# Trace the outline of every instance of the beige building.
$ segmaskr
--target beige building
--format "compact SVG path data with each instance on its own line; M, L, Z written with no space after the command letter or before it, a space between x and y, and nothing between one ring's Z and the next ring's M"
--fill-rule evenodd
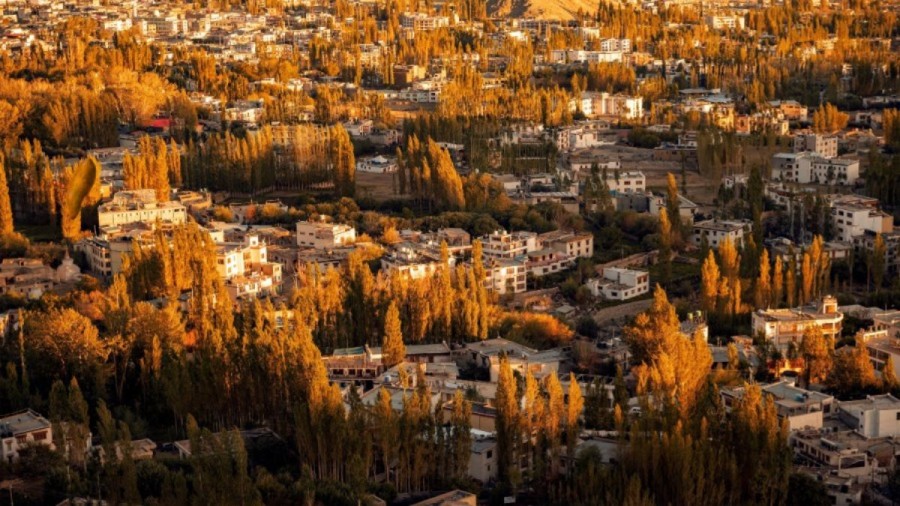
M557 230L541 234L537 238L539 247L546 249L554 250L564 254L572 258L591 258L593 254L594 239L593 234L587 233L581 233L570 231Z
M98 209L98 223L100 227L113 227L136 223L152 224L158 221L175 224L183 224L186 220L187 215L185 206L179 202L174 201L162 202L157 201L155 190L149 189L125 191L116 192L111 201L100 205Z
M217 244L216 263L218 273L224 280L230 296L234 300L266 294L280 293L282 281L282 265L268 260L268 251L266 243L259 240L258 235L248 234L242 243L227 243Z
M324 218L319 221L299 221L296 225L297 241L297 245L303 247L310 247L318 249L328 249L353 244L356 240L356 229L348 225L326 222Z

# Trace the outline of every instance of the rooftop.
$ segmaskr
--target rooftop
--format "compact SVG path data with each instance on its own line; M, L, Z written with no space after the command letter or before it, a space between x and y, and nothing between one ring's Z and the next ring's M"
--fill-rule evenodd
M43 429L49 429L51 425L47 419L31 409L13 413L3 416L0 420L0 435L8 438L7 434L12 435L17 435Z

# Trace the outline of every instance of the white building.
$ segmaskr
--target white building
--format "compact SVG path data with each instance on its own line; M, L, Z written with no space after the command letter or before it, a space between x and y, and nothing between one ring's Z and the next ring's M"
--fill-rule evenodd
M792 381L783 380L761 387L762 393L774 400L778 417L788 422L789 430L794 431L805 429L822 429L825 415L832 413L835 403L834 397L822 393L797 387ZM721 395L723 403L728 410L732 409L736 402L742 398L745 392L744 386L734 389L723 389Z
M407 242L397 244L388 254L381 257L381 267L389 274L397 273L401 276L410 279L420 279L433 276L441 266L440 250L428 246ZM455 258L451 255L448 259L448 268L452 268L455 264Z
M798 153L778 153L772 156L772 178L775 180L805 184L813 183L818 184L853 185L859 177L859 162L855 160L838 158L824 158L808 151Z
M98 209L98 223L100 227L118 226L135 223L153 224L158 221L176 224L183 224L187 218L186 208L178 201L158 202L155 190L149 189L140 190L124 191L116 193L111 201L100 205Z
M880 210L865 205L850 203L835 202L832 206L831 213L838 239L844 242L852 243L855 237L864 235L867 231L876 234L885 234L893 231L893 216Z
M497 230L492 233L481 238L483 249L483 254L486 259L511 259L525 255L529 252L535 251L539 248L538 244L537 235L533 232L519 231L521 232L508 232L504 230Z
M585 285L595 298L601 296L609 300L627 300L645 294L649 292L649 273L643 271L614 267L604 268L602 278L591 278Z
M792 145L794 153L810 152L814 153L823 158L829 159L838 157L838 138L835 136L812 133L805 133L803 134L798 134L794 136Z
M318 249L328 249L353 244L356 240L356 229L348 225L326 222L324 217L319 221L300 221L296 224L297 238L297 245L303 247L310 247Z
M613 172L607 171L607 175L605 180L607 185L611 192L626 193L642 192L646 191L646 178L643 172L639 171Z
M31 409L0 417L0 461L10 464L18 460L20 450L29 445L39 444L47 446L54 450L53 436L51 422Z
M356 169L358 172L377 173L381 174L388 173L393 173L397 171L398 167L396 163L380 155L374 157L358 159L356 163Z
M484 284L486 288L499 295L514 294L525 292L527 288L526 282L527 278L527 267L525 261L508 258L485 258L484 263L485 275Z
M582 101L588 101L589 105L582 102L582 112L587 116L612 116L624 119L639 119L643 117L643 98L639 96L632 96L620 94L612 94L605 92L596 93L592 92L584 92L582 96Z
M702 245L704 237L710 247L716 249L726 238L730 238L733 244L737 247L742 247L745 234L749 233L752 225L750 221L746 220L721 220L713 219L695 223L693 227L692 242L698 246Z
M767 309L759 309L753 312L751 318L752 336L760 335L766 340L772 342L779 350L786 351L792 343L799 346L802 340L804 331L811 326L819 327L826 338L839 340L842 328L843 313L838 310L837 300L831 296L825 296L818 305L799 308Z
M900 436L900 400L889 394L880 395L868 396L864 400L846 401L838 404L838 414L840 419L865 438L893 437Z
M707 26L714 30L721 30L725 29L732 30L736 29L743 30L745 24L745 20L743 16L733 15L711 15L706 17L706 22Z
M617 51L626 52L631 52L632 48L631 40L627 38L620 39L611 38L607 39L603 39L600 43L600 51L606 52Z

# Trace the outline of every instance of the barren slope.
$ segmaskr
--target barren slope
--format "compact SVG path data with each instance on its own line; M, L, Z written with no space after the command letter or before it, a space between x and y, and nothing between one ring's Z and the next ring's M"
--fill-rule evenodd
M489 15L494 16L529 17L529 18L566 20L573 19L579 9L587 13L592 13L596 11L598 4L597 0L489 0L488 5Z

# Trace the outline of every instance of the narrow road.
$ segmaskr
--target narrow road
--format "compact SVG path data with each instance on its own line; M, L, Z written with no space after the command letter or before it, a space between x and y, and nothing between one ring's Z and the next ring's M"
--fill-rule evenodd
M597 323L602 324L614 319L629 316L633 316L645 310L650 306L652 299L644 299L610 307L604 308L599 310L592 315Z

